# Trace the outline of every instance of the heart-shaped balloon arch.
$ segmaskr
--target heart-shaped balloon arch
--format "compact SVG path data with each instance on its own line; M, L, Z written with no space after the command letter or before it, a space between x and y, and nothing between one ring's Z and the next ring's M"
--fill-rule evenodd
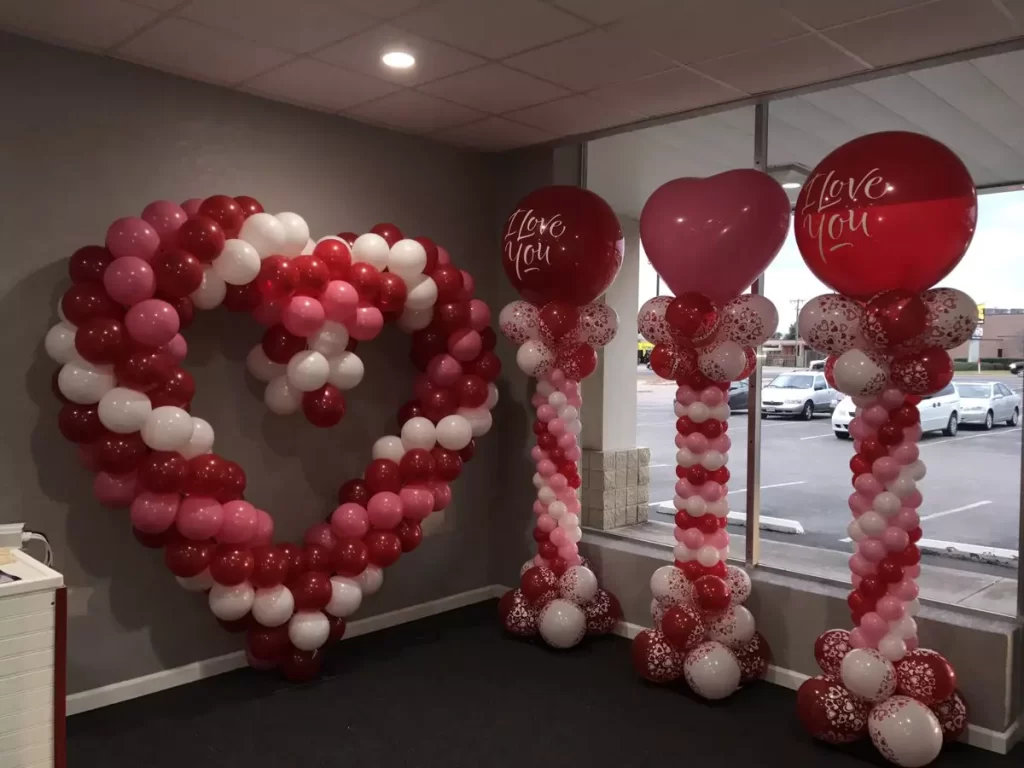
M209 608L228 631L245 631L248 662L259 668L279 666L291 680L316 675L325 643L342 638L348 617L383 584L383 570L422 542L421 521L451 503L450 486L475 452L475 439L489 431L500 369L487 304L473 297L473 278L450 263L448 253L427 238L405 239L395 225L381 223L365 234L344 233L312 242L306 222L295 213L268 214L254 198L218 195L202 200L152 202L139 216L116 220L107 231L105 245L80 248L69 261L72 284L60 302L61 321L45 337L46 352L62 366L54 379L54 391L63 403L58 420L62 435L79 446L81 463L95 474L94 493L104 506L129 509L135 536L144 546L163 549L166 566L186 590L208 593ZM416 397L398 410L399 434L377 439L363 477L342 483L329 521L310 526L301 544L274 544L272 516L245 500L246 475L239 465L213 453L214 431L208 422L189 413L196 385L181 366L188 348L181 334L198 310L222 305L233 312L249 312L268 329L247 358L249 372L264 383L266 407L278 415L301 411L315 427L333 427L346 413L343 392L356 386L364 374L355 344L375 338L388 320L413 335L411 359L417 368Z

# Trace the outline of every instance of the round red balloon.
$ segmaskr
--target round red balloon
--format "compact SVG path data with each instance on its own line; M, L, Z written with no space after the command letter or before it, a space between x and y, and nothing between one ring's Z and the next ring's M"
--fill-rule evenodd
M839 293L864 301L881 292L896 289L919 292L936 284L959 263L973 237L977 216L977 196L971 176L961 160L946 146L926 136L909 132L882 132L859 137L833 151L818 164L801 190L796 204L794 225L797 243L805 262L816 277Z
M592 192L574 186L550 186L534 191L521 201L506 222L503 238L503 263L506 274L518 292L528 301L541 305L556 300L579 306L592 302L608 288L621 267L624 243L622 231L615 214L604 200Z
M807 679L798 690L797 701L798 716L805 729L814 737L831 744L842 744L854 742L866 733L870 703L855 696L837 681L820 676Z

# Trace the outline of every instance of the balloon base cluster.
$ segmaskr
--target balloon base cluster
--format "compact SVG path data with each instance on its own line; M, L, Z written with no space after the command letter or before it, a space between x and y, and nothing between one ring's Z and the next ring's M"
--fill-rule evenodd
M876 649L854 647L855 637L844 629L829 629L815 643L815 657L824 674L804 681L798 692L798 715L805 729L815 738L831 744L848 744L868 736L881 754L892 763L909 768L930 764L939 754L944 742L957 741L967 727L968 717L966 703L956 687L956 675L948 661L936 651L919 648L912 650L894 663Z

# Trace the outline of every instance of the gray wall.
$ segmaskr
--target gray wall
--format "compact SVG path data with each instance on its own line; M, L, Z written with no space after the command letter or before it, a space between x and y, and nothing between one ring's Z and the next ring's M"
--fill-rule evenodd
M480 295L496 308L509 299L501 270L494 200L505 170L487 157L173 77L123 63L0 34L0 340L4 440L0 449L0 521L21 521L48 534L70 590L69 692L79 691L225 653L240 647L240 638L222 632L199 597L180 590L156 554L133 541L126 512L105 510L92 500L90 478L56 428L57 403L49 391L53 365L41 351L41 338L56 318L54 307L67 284L66 259L78 246L100 241L113 218L137 214L148 201L224 193L254 195L271 211L294 210L306 218L317 236L344 230L364 231L380 220L394 221L409 234L426 234L448 247L459 266L475 272ZM186 335L191 345L187 365L199 384L193 412L213 422L219 451L241 463L248 473L250 499L272 512L281 534L293 538L330 511L339 483L361 472L374 437L394 430L394 411L410 394L413 369L406 361L408 343L397 331L364 348L368 371L341 426L325 431L266 413L259 388L244 372L244 356L261 335L255 321L223 311L203 313ZM506 433L522 435L523 377L507 372L493 430L455 488L454 512L443 530L387 572L385 588L357 614L365 616L490 583L491 523L502 516L500 478L511 472L502 443ZM529 476L515 470L517 484L529 486ZM519 517L519 537L529 506Z

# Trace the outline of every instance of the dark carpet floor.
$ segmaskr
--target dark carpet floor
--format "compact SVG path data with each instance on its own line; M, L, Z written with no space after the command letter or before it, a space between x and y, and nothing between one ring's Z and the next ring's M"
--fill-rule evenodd
M541 766L548 768L655 766L738 767L889 766L867 742L842 750L816 743L802 732L795 716L795 693L764 682L747 687L723 703L706 703L682 688L663 688L641 683L630 666L628 641L613 637L601 638L564 653L507 637L500 630L493 601L346 641L335 648L321 679L300 686L286 683L270 672L239 671L70 718L68 725L69 768L210 768L429 767ZM1024 765L1024 745L1005 758L962 745L950 745L934 765L940 768Z

